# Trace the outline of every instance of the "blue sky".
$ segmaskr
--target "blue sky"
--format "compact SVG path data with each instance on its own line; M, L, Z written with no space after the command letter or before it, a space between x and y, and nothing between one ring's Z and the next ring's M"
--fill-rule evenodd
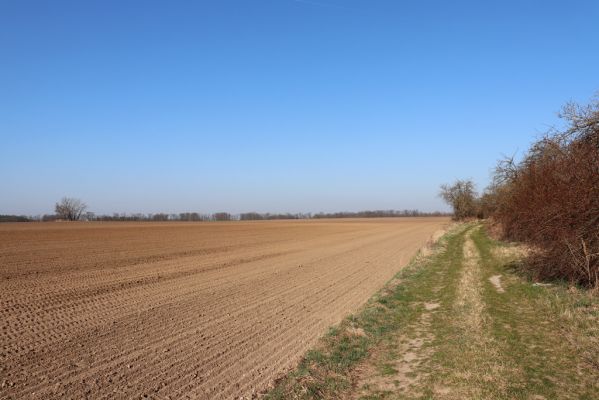
M4 1L0 1L0 178L2 182L0 213L33 214L52 212L54 203L65 195L82 198L94 212L270 211L275 212L308 212L369 209L446 209L437 195L439 184L461 177L473 178L481 190L488 183L490 170L501 155L524 151L532 140L557 121L556 114L565 101L587 102L599 89L599 1L433 1L331 0L111 1Z

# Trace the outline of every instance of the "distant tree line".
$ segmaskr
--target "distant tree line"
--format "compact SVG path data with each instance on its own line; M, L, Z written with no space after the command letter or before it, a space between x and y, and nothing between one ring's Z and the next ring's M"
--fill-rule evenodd
M248 212L239 214L239 220L268 220L291 219L307 219L312 218L312 213L298 213L294 214L290 213L273 213L275 214L267 213Z
M0 215L0 222L29 222L32 220L28 217L23 215Z
M0 222L12 222L41 221L45 222L70 220L91 221L196 221L221 221L280 220L336 218L359 218L420 217L449 216L451 213L441 212L423 212L416 210L368 210L356 212L313 213L270 213L248 212L237 214L222 212L207 214L194 212L174 213L115 213L110 215L98 214L81 209L75 213L71 211L63 212L64 206L61 201L62 206L56 209L62 213L48 214L37 216L0 216ZM72 201L76 199L69 199L64 203L79 205L85 203Z
M403 217L427 217L450 216L451 213L437 211L433 212L424 212L417 210L363 210L365 211L351 212L319 213L312 216L312 218L380 218Z

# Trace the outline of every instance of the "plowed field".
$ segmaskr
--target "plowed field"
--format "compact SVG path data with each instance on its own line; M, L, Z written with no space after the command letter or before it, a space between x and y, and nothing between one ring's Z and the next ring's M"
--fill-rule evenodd
M201 223L41 223L0 224L0 398L159 398L190 398L211 399L250 398L291 367L328 327L359 307L415 254L431 235L449 221L445 218L398 218L392 219Z

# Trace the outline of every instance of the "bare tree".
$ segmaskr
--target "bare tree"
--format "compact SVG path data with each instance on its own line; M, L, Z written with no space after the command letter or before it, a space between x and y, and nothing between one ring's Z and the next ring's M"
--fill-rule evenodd
M217 212L219 213L214 213L212 216L213 220L218 221L228 221L232 220L232 218L231 214L224 212Z
M452 207L454 214L454 219L459 220L471 217L475 217L477 214L477 208L478 196L476 192L474 183L470 180L457 180L454 184L450 185L445 184L441 186L439 195Z
M56 214L59 218L71 221L75 221L80 220L82 215L85 211L87 209L87 205L79 199L63 197L61 201L55 205L55 210Z
M152 219L155 221L168 221L169 217L168 214L164 213L157 213L152 216Z

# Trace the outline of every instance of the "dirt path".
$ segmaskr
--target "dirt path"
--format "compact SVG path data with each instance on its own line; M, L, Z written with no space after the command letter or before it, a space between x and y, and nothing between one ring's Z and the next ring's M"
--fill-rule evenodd
M458 227L444 237L437 247L411 263L380 293L375 296L360 313L346 320L309 353L296 371L281 380L268 397L275 399L305 399L320 398L343 399L514 399L531 400L554 399L599 399L599 361L597 318L599 314L599 300L590 293L578 293L566 288L536 285L517 275L511 265L522 254L488 238L480 225L472 224ZM351 335L355 330L362 332L361 336Z
M205 224L54 224L4 225L0 229L0 398L197 398L223 399L249 397L265 388L274 378L296 364L301 356L328 328L359 307L412 257L434 232L446 223L447 219L398 219L390 220L359 220Z

